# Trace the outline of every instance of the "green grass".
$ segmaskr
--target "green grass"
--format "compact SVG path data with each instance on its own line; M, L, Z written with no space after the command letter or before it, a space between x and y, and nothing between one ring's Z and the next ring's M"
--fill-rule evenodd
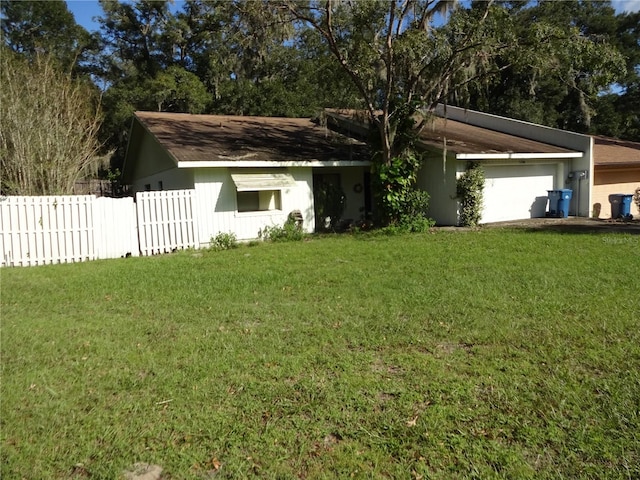
M2 270L1 407L2 479L119 478L126 467L140 461L161 465L167 478L461 478L640 478L640 236L483 230L390 237L377 236L327 237L299 243L269 244L217 252L185 252L164 256Z

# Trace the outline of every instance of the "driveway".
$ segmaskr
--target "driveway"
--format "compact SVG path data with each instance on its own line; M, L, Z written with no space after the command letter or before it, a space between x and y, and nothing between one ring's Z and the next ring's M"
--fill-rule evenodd
M515 228L524 229L532 231L555 231L563 233L626 233L640 235L640 220L636 219L629 221L606 219L599 219L580 217L570 217L566 218L538 218L494 223L483 225L482 228Z

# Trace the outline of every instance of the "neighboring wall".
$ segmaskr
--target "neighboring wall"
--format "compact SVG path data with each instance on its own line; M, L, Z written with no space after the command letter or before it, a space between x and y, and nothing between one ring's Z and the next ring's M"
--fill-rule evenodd
M606 219L611 217L611 205L609 199L609 195L614 194L633 194L640 185L640 167L620 168L600 168L596 165L595 170L593 194L593 217ZM640 218L640 212L634 202L631 203L631 214L636 218Z

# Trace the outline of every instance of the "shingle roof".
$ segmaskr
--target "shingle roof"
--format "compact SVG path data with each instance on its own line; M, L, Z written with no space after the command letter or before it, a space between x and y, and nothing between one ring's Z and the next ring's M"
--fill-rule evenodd
M640 142L635 142L595 136L594 139L594 164L601 166L620 166L633 165L640 166Z
M437 117L422 130L420 138L425 144L442 149L446 141L447 149L457 154L474 154L483 153L487 154L500 153L567 153L571 150L509 134L484 128L453 120Z
M136 112L135 116L142 125L153 134L163 147L179 162L222 161L244 160L267 161L369 161L368 148L365 144L343 136L314 123L309 119L239 116L198 115L157 112Z
M423 144L442 150L445 145L449 152L457 154L495 154L518 153L542 153L546 154L563 153L569 153L571 150L545 143L485 128L454 120L435 117L423 128L419 138ZM368 122L366 115L354 110L331 109L330 112L339 117L350 119L358 123Z
M199 115L153 112L136 112L135 116L145 128L151 132L176 160L193 162L208 161L256 160L261 161L326 161L345 160L366 161L370 159L369 150L365 144L336 133L307 119L241 116ZM569 150L549 144L491 130L448 119L437 118L421 132L421 141L426 145L440 149L446 144L446 148L453 153L563 153ZM594 165L609 166L635 165L640 164L640 142L625 141L602 137L594 137ZM345 118L356 118L355 112L347 110L332 110Z

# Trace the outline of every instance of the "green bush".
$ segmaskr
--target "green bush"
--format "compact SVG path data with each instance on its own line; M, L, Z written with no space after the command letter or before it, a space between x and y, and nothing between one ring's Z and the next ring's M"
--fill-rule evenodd
M422 233L427 231L436 223L427 216L427 211L430 197L426 191L418 190L409 190L404 196L400 214L398 220L392 222L388 225L380 229L380 232L387 235L392 235L406 233Z
M404 155L392 158L390 165L380 164L374 165L373 178L372 178L374 194L376 198L377 208L376 216L378 217L377 222L383 225L391 225L400 223L402 215L406 214L409 194L413 191L417 176L417 172L420 164L418 157L411 152L406 151Z
M276 225L270 226L266 226L258 231L258 237L265 241L278 242L295 241L299 241L303 239L305 235L301 225L294 220L290 218L281 226Z
M399 224L401 228L408 232L419 233L429 230L435 223L432 219L427 216L430 196L426 191L420 190L412 190L406 194L403 211L401 215Z
M210 244L210 248L217 251L233 249L238 247L238 243L237 238L235 234L231 232L219 232L216 236L211 238Z
M481 218L483 202L483 193L485 181L485 176L484 171L480 165L476 163L472 163L464 174L457 180L457 194L460 201L460 218L459 222L461 226L477 226Z

